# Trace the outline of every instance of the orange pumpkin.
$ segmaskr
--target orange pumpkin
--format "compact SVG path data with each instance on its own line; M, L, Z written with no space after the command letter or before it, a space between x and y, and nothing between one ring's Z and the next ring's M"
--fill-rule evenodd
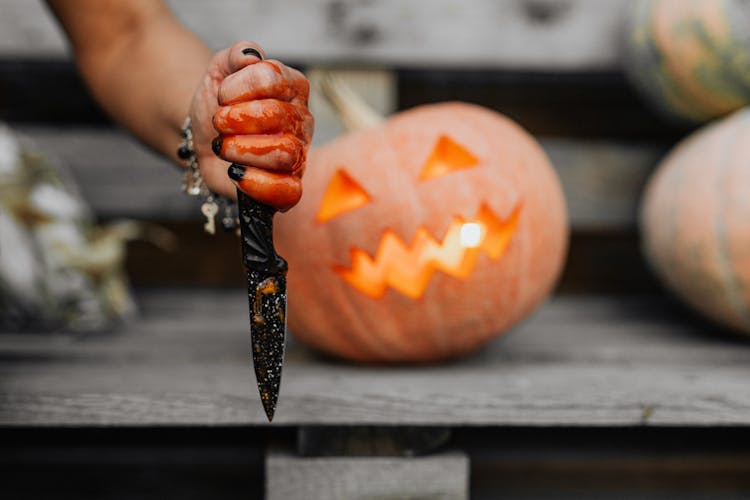
M425 106L397 114L378 126L345 135L309 153L304 195L298 206L278 219L277 239L280 252L289 260L289 328L296 338L324 352L358 361L397 362L428 361L454 357L478 348L529 314L552 289L563 263L568 237L565 205L560 184L545 154L533 138L510 120L494 112L468 104L452 103Z
M725 115L750 103L750 4L743 0L641 0L634 3L632 21L629 28L625 61L627 72L637 86L666 113L691 121L698 122Z
M750 163L750 109L745 109L694 134L677 146L664 161L647 186L642 213L642 225L645 253L656 272L670 288L688 303L714 320L750 334Z

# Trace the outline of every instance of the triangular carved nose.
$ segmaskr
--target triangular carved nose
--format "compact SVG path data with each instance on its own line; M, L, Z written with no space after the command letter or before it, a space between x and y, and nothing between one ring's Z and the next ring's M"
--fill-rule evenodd
M448 136L442 135L438 140L424 166L419 176L420 180L424 180L436 178L461 170L477 166L479 162L478 158Z

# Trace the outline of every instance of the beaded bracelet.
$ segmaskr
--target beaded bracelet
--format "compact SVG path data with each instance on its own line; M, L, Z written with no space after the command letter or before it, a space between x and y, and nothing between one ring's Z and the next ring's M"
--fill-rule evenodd
M215 234L216 225L215 221L217 214L221 213L221 224L226 232L236 230L239 226L237 204L232 200L214 193L208 189L200 174L200 169L193 141L192 123L190 117L186 117L181 132L181 141L177 151L178 157L185 161L185 174L182 189L188 196L202 196L204 200L201 206L201 212L206 218L203 229L210 234Z

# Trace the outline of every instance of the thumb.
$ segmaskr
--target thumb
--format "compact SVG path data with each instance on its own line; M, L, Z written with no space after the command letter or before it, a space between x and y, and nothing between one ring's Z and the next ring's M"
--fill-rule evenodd
M265 53L261 46L253 42L247 41L240 41L228 48L218 54L218 68L222 78L224 78L240 70L245 67L265 59Z

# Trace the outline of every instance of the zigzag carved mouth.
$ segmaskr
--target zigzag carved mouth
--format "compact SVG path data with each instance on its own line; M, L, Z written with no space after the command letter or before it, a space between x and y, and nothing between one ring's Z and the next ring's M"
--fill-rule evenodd
M351 268L336 265L333 270L352 286L366 295L377 299L385 294L388 286L408 297L416 299L423 295L434 272L439 271L459 279L464 279L471 275L481 252L493 260L499 260L507 248L515 232L520 214L520 204L515 208L508 218L502 220L486 204L482 204L476 216L469 221L459 216L454 217L442 241L438 242L425 228L419 227L412 243L409 247L391 230L385 230L374 258L370 257L365 251L358 248L351 248ZM467 223L475 223L480 229L478 241L471 245L461 244L461 229Z

